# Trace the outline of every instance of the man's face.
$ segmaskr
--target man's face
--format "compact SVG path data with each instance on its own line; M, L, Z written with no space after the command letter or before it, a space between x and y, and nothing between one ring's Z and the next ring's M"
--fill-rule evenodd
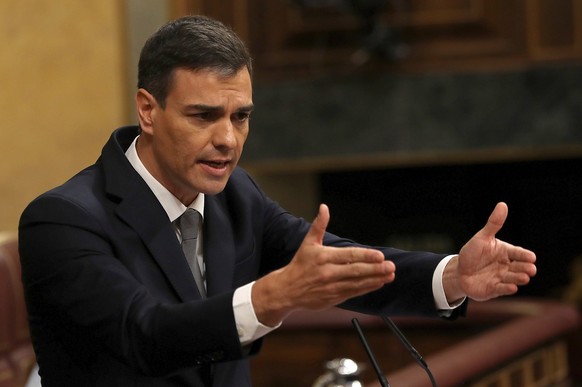
M138 141L137 148L140 158L149 172L171 192L186 205L190 204L200 192L207 194L216 194L222 191L239 160L249 131L249 118L252 108L252 85L248 70L244 68L233 76L226 78L209 69L195 70L177 69L166 102L166 106L163 110L154 98L146 91L140 88L136 98L142 134Z

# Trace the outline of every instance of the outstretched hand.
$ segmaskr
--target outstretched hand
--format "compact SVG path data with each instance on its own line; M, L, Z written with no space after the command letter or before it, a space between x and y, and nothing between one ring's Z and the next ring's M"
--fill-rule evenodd
M317 216L292 261L286 266L258 280L253 287L252 294L253 305L258 319L265 325L274 326L284 319L292 311L300 309L321 309L338 304L350 298L373 291L394 280L395 274L395 266L391 261L386 261L383 254L378 250L356 247L340 248L323 245L323 239L330 217L327 206L321 205Z
M451 302L466 296L477 301L482 301L517 292L518 286L527 284L536 273L536 257L533 252L497 239L496 235L503 225L507 217L508 209L506 203L498 203L489 218L485 226L470 239L461 249L459 255L448 264L443 277L443 284L447 298Z

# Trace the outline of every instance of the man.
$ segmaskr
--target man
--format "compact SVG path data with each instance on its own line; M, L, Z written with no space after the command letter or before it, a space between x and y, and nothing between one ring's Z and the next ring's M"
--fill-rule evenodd
M485 227L466 244L458 255L449 256L384 248L369 248L327 233L329 210L322 204L312 225L287 213L263 193L245 172L236 166L248 134L252 102L251 59L241 40L222 24L198 15L167 23L146 42L140 58L136 104L140 127L121 127L112 134L98 161L65 183L34 200L23 213L20 226L20 251L31 332L44 386L251 386L248 356L257 352L263 335L278 327L289 314L298 309L320 309L335 305L373 314L404 314L452 317L463 313L466 297L482 300L513 293L536 273L534 253L495 239L507 216L507 206L498 203ZM194 246L182 250L180 242L191 240L182 221L187 209L195 209L203 218L192 222L198 226Z

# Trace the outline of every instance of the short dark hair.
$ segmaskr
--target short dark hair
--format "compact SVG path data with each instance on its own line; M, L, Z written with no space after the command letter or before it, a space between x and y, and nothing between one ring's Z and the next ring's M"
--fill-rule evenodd
M179 68L183 68L191 70L210 69L225 77L234 76L237 72L246 67L252 78L252 60L249 52L244 43L231 28L218 21L205 16L197 15L190 15L168 22L155 32L145 43L141 52L138 67L138 88L143 88L153 95L162 108L165 108L166 98L172 85L174 71Z

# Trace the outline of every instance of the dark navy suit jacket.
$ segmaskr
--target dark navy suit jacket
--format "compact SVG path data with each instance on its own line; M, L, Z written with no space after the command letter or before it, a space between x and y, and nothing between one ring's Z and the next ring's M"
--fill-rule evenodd
M241 348L233 316L232 297L235 289L289 262L310 227L307 222L288 213L265 195L242 169L236 168L222 194L206 196L204 244L207 274L208 298L201 300L171 223L164 210L146 184L128 162L124 152L138 133L138 127L125 127L115 131L105 146L98 161L62 185L40 196L27 207L21 218L19 236L24 286L30 322L30 328L44 386L201 386L211 378L214 386L251 386L247 351ZM432 274L442 255L381 248L386 257L397 265L397 280L378 291L349 301L342 306L366 313L436 315L431 286ZM340 246L355 245L350 241L326 233L324 244ZM251 347L250 354L258 350L260 340Z

